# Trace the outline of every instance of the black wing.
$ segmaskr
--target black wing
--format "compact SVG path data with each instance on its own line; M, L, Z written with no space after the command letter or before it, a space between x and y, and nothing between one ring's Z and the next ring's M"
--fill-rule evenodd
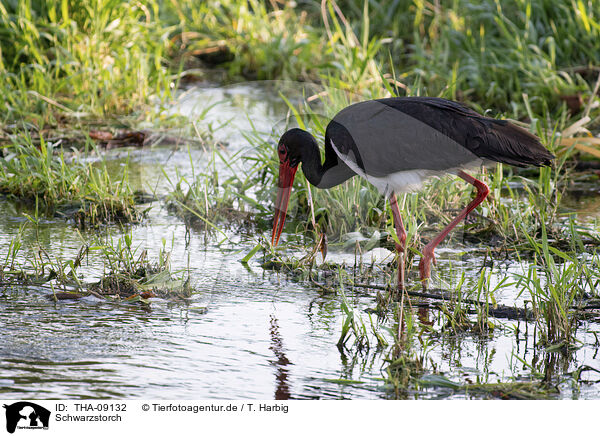
M518 166L540 165L549 165L554 157L540 142L538 138L526 130L511 123L506 120L499 120L483 116L457 102L440 98L422 97L408 97L404 98L392 98L377 100L387 105L410 115L450 137L476 155L486 159Z
M336 115L328 127L326 137L327 147L332 143L340 153L369 175L383 177L399 171L422 170L443 171L462 167L486 159L520 166L549 164L553 157L539 142L537 137L505 120L497 120L485 117L472 110L452 101L438 98L418 97L380 99L363 102L347 107Z

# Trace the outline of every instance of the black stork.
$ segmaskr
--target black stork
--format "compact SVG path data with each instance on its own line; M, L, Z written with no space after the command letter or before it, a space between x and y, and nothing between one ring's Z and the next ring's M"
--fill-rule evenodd
M488 186L463 171L496 162L523 167L549 165L554 157L540 142L538 138L527 131L507 121L485 117L457 102L440 98L422 97L397 97L360 102L347 107L338 113L327 126L325 136L325 160L321 164L321 155L315 138L306 131L296 128L287 131L281 136L277 148L280 163L278 188L271 243L277 245L283 228L294 177L300 162L306 179L317 188L331 188L356 175L360 175L375 186L382 194L389 198L398 239L398 287L404 286L404 260L406 235L396 198L396 193L417 190L425 179L445 173L454 174L476 187L477 195L442 232L423 248L419 265L420 277L425 288L430 274L430 263L435 260L434 250L453 228L484 200L489 192Z

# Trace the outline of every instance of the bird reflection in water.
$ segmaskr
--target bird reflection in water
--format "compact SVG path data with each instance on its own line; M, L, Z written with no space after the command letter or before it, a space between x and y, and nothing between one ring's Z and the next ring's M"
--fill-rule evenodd
M279 330L278 321L275 316L271 315L270 329L271 343L270 350L272 350L276 358L275 360L271 360L270 363L276 370L276 381L275 400L286 400L290 399L290 388L288 382L289 370L286 368L291 364L284 352L282 339Z

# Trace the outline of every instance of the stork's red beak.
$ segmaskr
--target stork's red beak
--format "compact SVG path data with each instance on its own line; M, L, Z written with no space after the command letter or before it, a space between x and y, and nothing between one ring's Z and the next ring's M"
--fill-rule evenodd
M272 241L273 246L277 245L284 226L291 191L294 179L298 166L291 166L288 161L280 162L279 173L278 192L275 206L276 208L273 222Z

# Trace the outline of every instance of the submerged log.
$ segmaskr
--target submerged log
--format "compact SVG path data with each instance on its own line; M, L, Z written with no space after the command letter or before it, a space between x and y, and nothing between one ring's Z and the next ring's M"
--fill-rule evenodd
M467 305L481 307L487 305L486 310L489 316L497 318L504 319L531 321L535 319L534 312L530 309L512 306L498 304L494 305L484 302L468 298L461 298L460 302ZM441 289L431 289L425 292L420 292L405 290L404 292L409 296L452 303L457 301L457 295L453 294ZM588 314L590 310L595 310L600 308L600 302L596 300L590 300L584 304L572 307L570 308L582 314ZM392 288L383 286L355 283L353 287L368 288L378 290L388 291ZM431 307L436 307L436 304L431 304ZM593 322L594 319L587 319Z

